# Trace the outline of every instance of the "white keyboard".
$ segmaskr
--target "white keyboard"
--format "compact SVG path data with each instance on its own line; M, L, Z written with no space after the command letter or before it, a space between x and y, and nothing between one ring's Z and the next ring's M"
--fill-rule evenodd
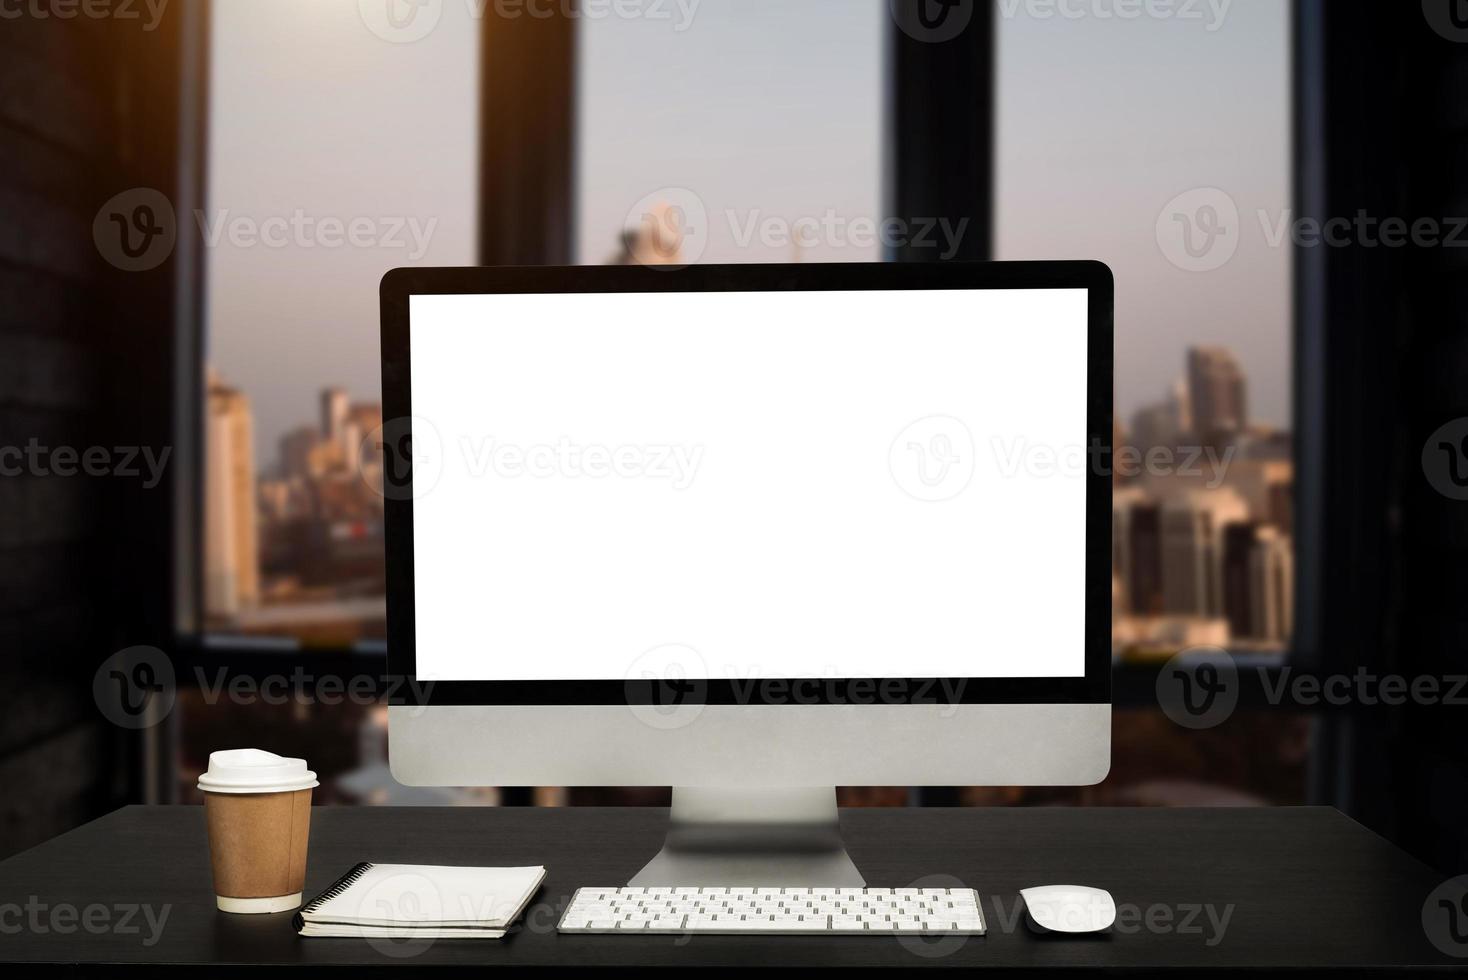
M972 889L850 888L626 887L578 889L557 928L560 933L599 934L849 935L938 934L984 935L985 925L976 894Z

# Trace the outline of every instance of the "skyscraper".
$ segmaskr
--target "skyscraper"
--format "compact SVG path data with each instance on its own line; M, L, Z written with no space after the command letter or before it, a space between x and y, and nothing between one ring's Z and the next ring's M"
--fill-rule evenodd
M1113 598L1119 600L1120 610L1129 612L1133 610L1131 591L1135 584L1133 580L1134 566L1133 556L1132 517L1136 508L1145 503L1146 498L1142 491L1134 487L1116 487L1112 495L1113 516L1112 527L1112 566L1114 579Z
M1192 427L1203 445L1215 445L1229 441L1244 430L1247 424L1246 385L1244 375L1233 354L1226 349L1215 347L1195 347L1188 351L1188 382L1192 411Z
M1173 385L1165 401L1141 408L1133 415L1133 445L1143 452L1156 447L1175 447L1182 444L1192 431L1192 409L1186 382L1178 381Z
M1257 523L1231 525L1226 529L1223 564L1225 611L1234 637L1273 642L1283 642L1289 638L1292 628L1294 590L1292 545L1289 537L1274 527Z
M347 392L339 388L332 387L323 390L321 394L321 431L323 438L329 441L339 440L350 410L350 401Z
M1128 577L1125 587L1130 611L1140 616L1158 616L1164 611L1163 586L1161 506L1154 502L1138 502L1129 509L1126 524L1127 542Z
M242 392L224 386L211 376L207 397L207 430L205 476L205 608L211 616L229 617L256 605L259 599L259 550L256 522L256 487L253 440L253 421L249 400Z
M1248 511L1244 502L1233 490L1191 493L1163 504L1161 519L1162 590L1164 611L1169 614L1217 619L1224 615L1223 563L1224 533L1228 525L1248 521Z
M1251 634L1254 639L1277 642L1288 641L1293 629L1294 572L1292 543L1290 537L1273 528L1262 527L1259 533L1251 558L1250 572L1252 617Z
M290 431L281 438L279 451L281 475L288 479L303 479L311 475L312 450L321 438L318 432L314 427L300 427Z
M1222 567L1224 612L1229 624L1231 635L1236 638L1253 636L1254 617L1253 560L1260 527L1254 523L1242 523L1229 526L1224 533Z

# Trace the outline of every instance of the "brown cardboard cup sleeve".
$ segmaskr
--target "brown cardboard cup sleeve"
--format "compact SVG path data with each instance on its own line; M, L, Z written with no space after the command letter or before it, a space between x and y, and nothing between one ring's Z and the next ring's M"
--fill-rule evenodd
M301 905L307 861L312 791L318 782L302 760L288 759L251 749L211 753L209 771L200 777L199 785L205 797L205 813L217 907L222 911L240 913L286 912Z

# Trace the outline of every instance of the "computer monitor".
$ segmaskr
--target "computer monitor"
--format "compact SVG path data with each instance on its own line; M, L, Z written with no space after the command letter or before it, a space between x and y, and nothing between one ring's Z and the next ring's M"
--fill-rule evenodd
M1110 752L1112 278L1104 264L1082 262L393 270L381 284L389 670L398 680L389 713L390 767L403 784L451 786L673 786L672 826L666 846L633 883L688 885L860 885L836 832L835 785L1086 785L1106 776Z

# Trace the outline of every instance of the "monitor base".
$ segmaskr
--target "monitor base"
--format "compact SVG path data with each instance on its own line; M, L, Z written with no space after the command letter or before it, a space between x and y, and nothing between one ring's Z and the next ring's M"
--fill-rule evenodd
M662 849L628 884L639 887L864 887L865 880L847 854L840 835L834 787L723 789L674 787L669 829Z

